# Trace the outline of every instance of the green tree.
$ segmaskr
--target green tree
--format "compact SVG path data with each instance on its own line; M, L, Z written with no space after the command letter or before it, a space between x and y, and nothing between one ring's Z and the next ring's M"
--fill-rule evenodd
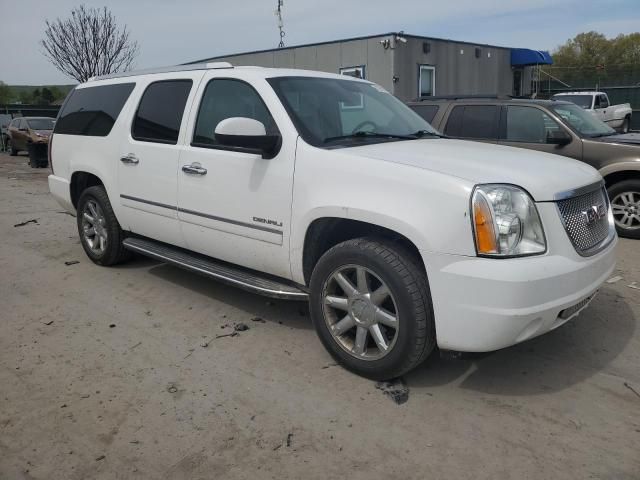
M606 66L640 63L640 32L632 33L627 35L623 34L609 40L601 33L591 31L578 34L556 49L552 54L555 67L594 68L599 65Z
M33 92L23 91L19 92L19 97L20 103L24 104L28 104L32 103L33 97Z
M43 87L41 93L41 100L43 104L49 105L53 102L55 101L55 97L53 93L49 88L45 87Z
M11 101L12 93L10 87L4 83L5 82L0 81L0 104L5 104L10 102Z

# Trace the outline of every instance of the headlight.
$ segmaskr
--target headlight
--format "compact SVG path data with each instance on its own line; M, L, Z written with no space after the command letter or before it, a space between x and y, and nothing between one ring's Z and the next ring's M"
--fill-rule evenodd
M515 186L495 184L477 185L472 195L472 215L477 255L497 257L522 256L540 254L546 252L546 244L543 229L537 209L531 197L523 190Z

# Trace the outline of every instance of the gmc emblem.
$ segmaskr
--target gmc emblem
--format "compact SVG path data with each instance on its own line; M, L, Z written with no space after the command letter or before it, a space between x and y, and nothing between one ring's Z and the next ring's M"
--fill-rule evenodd
M607 210L603 204L600 204L596 206L592 206L585 211L581 212L585 220L586 225L589 226L595 222L603 218L607 215Z

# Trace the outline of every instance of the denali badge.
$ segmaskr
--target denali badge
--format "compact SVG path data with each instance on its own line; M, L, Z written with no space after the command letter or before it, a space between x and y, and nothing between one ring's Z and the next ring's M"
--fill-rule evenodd
M265 224L272 225L279 227L283 227L283 223L275 220L267 219L259 217L253 217L253 221L256 222Z
M604 205L600 204L596 206L592 206L585 211L581 212L585 220L586 225L588 226L599 220L603 218L607 215L607 211Z

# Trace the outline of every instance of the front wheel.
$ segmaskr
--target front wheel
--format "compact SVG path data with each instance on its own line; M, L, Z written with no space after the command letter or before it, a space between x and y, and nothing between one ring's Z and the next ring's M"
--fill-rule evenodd
M400 245L383 239L359 238L340 243L329 250L319 260L313 272L311 280L310 308L314 326L322 342L332 356L348 369L360 375L377 380L385 380L399 376L414 368L426 358L435 346L435 331L430 294L425 273L414 256Z
M19 150L14 147L13 143L10 138L7 142L7 149L10 151L10 155L13 156L17 156Z
M124 262L130 258L131 253L123 247L124 236L103 186L94 186L86 189L80 196L77 207L77 225L82 245L88 257L95 263L99 265L108 266Z
M617 231L620 236L635 239L640 239L640 179L629 179L614 184L608 188L608 194L611 201L611 207Z

